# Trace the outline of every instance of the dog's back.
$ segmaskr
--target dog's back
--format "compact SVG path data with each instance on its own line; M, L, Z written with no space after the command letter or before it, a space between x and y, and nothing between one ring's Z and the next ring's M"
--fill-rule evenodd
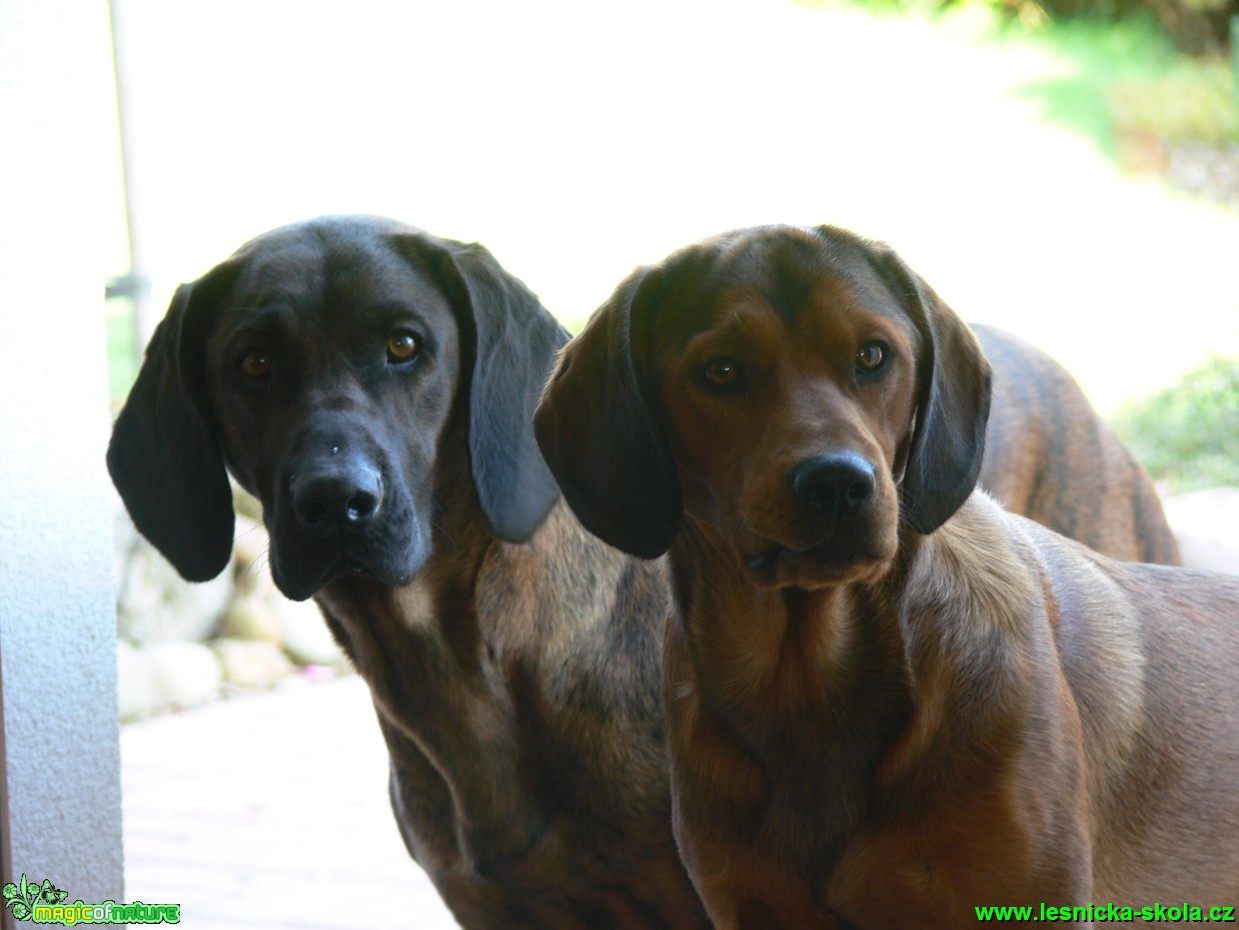
M1024 515L1114 559L1176 565L1180 563L1178 547L1149 476L1107 424L1102 421L1070 374L1050 356L1005 331L975 323L972 328L994 370L993 396L980 484L999 498L1010 511Z
M1029 544L1026 560L1044 586L1062 669L1079 712L1092 820L1094 900L1140 907L1157 903L1225 904L1239 896L1239 758L1239 620L1239 578L1162 566L1114 562L1020 517L1004 514L1000 517Z

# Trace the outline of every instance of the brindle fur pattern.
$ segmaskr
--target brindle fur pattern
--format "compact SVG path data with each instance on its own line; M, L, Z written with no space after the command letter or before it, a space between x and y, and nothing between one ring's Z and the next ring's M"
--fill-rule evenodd
M670 549L675 610L666 627L664 667L675 833L692 878L718 928L936 928L974 926L977 904L1231 902L1239 895L1239 674L1239 579L1159 566L1119 563L1002 509L976 486L989 406L989 368L968 328L892 251L836 228L770 227L731 233L683 250L626 280L562 354L535 416L535 433L566 499L591 532L644 558ZM885 349L872 371L859 363L875 340Z
M534 296L480 247L444 240L392 221L339 216L279 229L260 237L176 295L116 426L109 454L109 470L139 528L189 579L209 578L225 568L231 551L233 515L225 464L239 483L261 500L271 539L270 563L278 586L294 599L315 595L331 630L369 685L390 755L392 805L410 853L427 871L463 928L704 928L707 920L673 844L660 692L661 632L668 590L664 567L624 556L584 531L561 502L534 444L529 424L534 404L565 334ZM386 346L398 332L415 334L420 350L412 361L393 360Z
M993 396L980 484L999 498L1008 510L1025 516L1117 560L1179 565L1181 556L1151 479L1109 426L1097 414L1069 372L1043 352L1002 330L974 324L972 328L994 372Z

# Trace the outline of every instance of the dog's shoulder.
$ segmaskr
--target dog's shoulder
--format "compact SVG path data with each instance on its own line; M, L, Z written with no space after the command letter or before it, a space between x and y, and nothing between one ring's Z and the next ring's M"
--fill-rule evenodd
M497 623L526 641L537 640L538 649L551 643L543 638L553 632L552 641L568 647L593 628L619 622L647 628L643 633L651 640L659 639L667 608L667 580L664 560L645 561L631 557L608 545L584 529L561 498L532 537L523 545L498 541L483 561L477 577L477 597ZM519 628L521 623L533 624L536 628Z
M959 564L959 586L972 593L972 614L990 613L994 621L1006 622L1016 641L1025 641L1047 631L1057 656L1049 657L1060 665L1073 691L1097 693L1097 698L1125 706L1138 701L1144 664L1143 605L1133 595L1133 584L1138 588L1141 582L1131 576L1146 569L1119 563L1018 514L1012 514L985 493L979 491L939 533L936 561ZM1095 675L1097 667L1105 667L1107 676Z
M984 491L974 492L953 516L935 532L918 540L905 583L905 602L910 610L946 608L955 619L970 627L1017 629L1024 624L1027 605L1038 598L1034 577L1028 566L1028 544L1010 522L1012 518L994 498Z

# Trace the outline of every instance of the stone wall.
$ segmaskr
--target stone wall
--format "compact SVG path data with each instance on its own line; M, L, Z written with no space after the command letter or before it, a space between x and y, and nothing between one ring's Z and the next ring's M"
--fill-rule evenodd
M185 582L162 556L137 532L117 498L115 516L119 694L120 712L123 720L202 703L231 694L271 687L291 675L330 676L349 667L313 602L291 602L274 587L267 564L268 539L266 531L254 518L238 515L233 561L225 572L212 581L197 585Z

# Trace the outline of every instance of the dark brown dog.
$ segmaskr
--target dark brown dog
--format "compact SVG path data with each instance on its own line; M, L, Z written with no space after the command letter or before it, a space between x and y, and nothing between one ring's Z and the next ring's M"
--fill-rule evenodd
M626 557L587 534L562 504L531 437L531 412L565 333L531 293L479 246L445 241L391 221L329 217L261 235L199 280L178 290L115 429L109 453L110 472L140 530L190 579L208 579L225 568L232 546L233 509L225 467L263 503L274 580L293 599L315 595L333 632L369 684L390 754L392 803L407 845L465 928L691 928L708 926L672 840L659 682L666 581L663 568Z
M1150 478L1111 429L1100 419L1071 375L1048 355L1009 334L989 326L971 326L994 372L993 397L979 484L997 496L1010 512L1021 514L1115 559L1179 565L1179 551Z
M566 498L588 529L630 553L650 558L670 549L675 612L667 626L664 671L676 837L695 883L718 928L939 928L975 926L977 905L1231 903L1239 893L1239 579L1158 566L1121 564L1005 511L974 489L982 458L990 396L988 367L969 329L889 250L840 230L775 227L735 232L685 250L627 280L564 352L535 417L538 440Z

